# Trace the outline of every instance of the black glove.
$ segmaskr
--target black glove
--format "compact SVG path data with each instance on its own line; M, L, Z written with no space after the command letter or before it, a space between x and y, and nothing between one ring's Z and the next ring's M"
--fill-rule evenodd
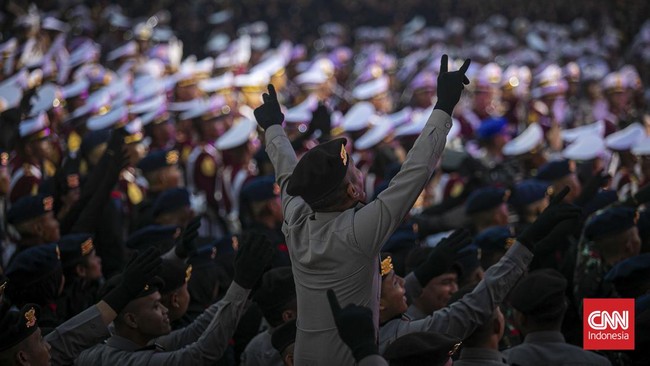
M471 62L471 59L466 59L464 63L458 71L448 72L448 57L445 53L441 59L440 72L437 79L437 93L438 99L434 109L444 110L447 114L451 115L455 106L459 102L464 85L468 85L469 81L465 74Z
M341 338L346 345L350 347L354 357L357 362L370 355L379 354L378 347L375 338L375 329L373 323L373 316L372 312L369 308L357 305L351 304L342 309L333 290L329 289L327 294L332 313Z
M262 95L264 103L253 111L257 122L264 130L273 125L281 125L284 120L284 116L281 111L276 92L273 85L269 83L268 88L269 94L265 93Z
M147 283L155 276L159 274L162 261L159 250L155 247L151 247L141 254L135 253L123 271L123 276L120 285L106 294L102 300L106 302L112 309L118 313L132 300L141 292Z
M454 262L461 257L460 251L471 242L471 237L469 231L462 229L458 229L449 236L441 241L431 252L425 262L413 270L415 276L422 287L426 286L430 280L449 271Z
M198 236L198 230L201 224L201 217L197 216L191 220L183 231L181 236L177 241L175 247L175 254L180 258L186 258L190 253L196 249L196 239Z
M533 251L537 242L549 235L558 224L566 220L574 220L580 217L582 213L582 209L574 205L561 202L571 189L566 186L562 191L552 198L549 205L537 218L534 222L530 225L518 236L517 240Z
M540 240L535 246L535 256L549 254L560 248L561 245L567 243L567 237L576 231L576 229L582 227L581 222L579 218L575 218L571 219L568 219L558 223L547 236Z
M583 206L589 202L595 197L599 190L611 177L608 173L603 174L603 170L602 169L599 171L587 181L583 187L582 191L579 196L575 199L574 203L579 206Z
M241 241L234 262L234 280L237 284L246 289L252 289L264 273L271 263L274 252L274 248L265 235L258 233L245 233Z

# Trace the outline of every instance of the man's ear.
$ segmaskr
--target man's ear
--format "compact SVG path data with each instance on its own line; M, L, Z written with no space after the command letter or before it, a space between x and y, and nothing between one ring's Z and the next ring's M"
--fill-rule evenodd
M15 358L14 359L16 363L16 365L29 365L28 355L24 350L20 350L15 354Z
M288 322L286 321L292 320L296 318L296 315L294 311L292 310L285 310L284 312L283 310L282 316L283 322Z
M346 190L349 197L355 200L359 199L360 195L360 193L357 189L352 183L348 183L347 185L347 189Z
M174 308L179 308L180 306L178 299L179 298L177 292L173 292L170 296L170 305Z
M126 325L130 328L135 329L139 328L138 327L137 317L132 313L125 313L123 316L123 320Z

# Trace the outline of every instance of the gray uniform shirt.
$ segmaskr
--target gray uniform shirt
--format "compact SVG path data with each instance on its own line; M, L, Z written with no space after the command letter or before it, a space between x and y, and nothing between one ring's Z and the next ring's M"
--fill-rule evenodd
M117 365L121 366L134 365L213 365L222 355L227 346L228 342L235 330L246 303L249 292L233 282L223 299L210 307L189 326L153 340L148 347L142 348L138 345L125 338L115 335L110 338L103 344L98 345L81 353L74 364L81 365Z
M353 365L354 361L348 347L340 340L326 296L327 289L333 288L342 306L352 303L368 307L373 311L376 329L378 326L378 309L380 284L378 256L381 247L394 231L409 211L434 171L446 143L446 136L451 126L451 116L440 110L434 110L398 173L392 180L388 188L365 206L360 204L343 212L315 212L299 197L290 196L285 192L289 179L297 163L296 155L281 126L277 125L271 126L266 130L266 150L274 166L277 182L280 186L284 217L283 229L288 245L296 287L298 311L296 340L294 361L297 366L312 365Z
M269 330L265 330L256 336L249 342L241 356L241 366L284 366L280 353L272 346L271 339L271 334Z
M110 336L108 329L104 323L100 312L95 304L57 327L43 338L50 344L51 363L54 365L69 365L73 364L75 358L83 351L101 342Z
M610 366L611 362L605 357L583 349L574 345L567 344L564 337L561 332L555 331L541 331L527 334L523 343L502 352L510 364L531 366L554 365L578 366L582 365L599 366Z
M497 263L490 267L485 273L484 277L474 290L450 306L443 308L420 320L396 319L389 321L380 328L379 341L379 349L382 354L395 339L409 333L427 331L447 334L463 340L473 333L477 326L481 325L491 317L496 306L500 304L515 285L526 270L533 256L532 252L523 245L516 242ZM407 290L411 289L413 296L419 296L418 291L422 288L412 272L405 278Z

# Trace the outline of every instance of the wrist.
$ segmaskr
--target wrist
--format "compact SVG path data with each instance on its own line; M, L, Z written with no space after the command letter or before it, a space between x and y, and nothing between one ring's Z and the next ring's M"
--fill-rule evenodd
M443 103L439 100L435 105L434 109L438 109L443 111L449 115L450 116L452 115L454 107L456 107L454 105L450 105Z

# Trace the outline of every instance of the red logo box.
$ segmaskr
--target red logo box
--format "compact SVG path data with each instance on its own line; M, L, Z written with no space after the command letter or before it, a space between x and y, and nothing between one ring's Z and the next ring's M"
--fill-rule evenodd
M583 348L587 350L633 350L635 341L634 321L635 317L634 308L635 304L634 299L589 299L585 298L583 304L583 323L584 327L583 340Z

